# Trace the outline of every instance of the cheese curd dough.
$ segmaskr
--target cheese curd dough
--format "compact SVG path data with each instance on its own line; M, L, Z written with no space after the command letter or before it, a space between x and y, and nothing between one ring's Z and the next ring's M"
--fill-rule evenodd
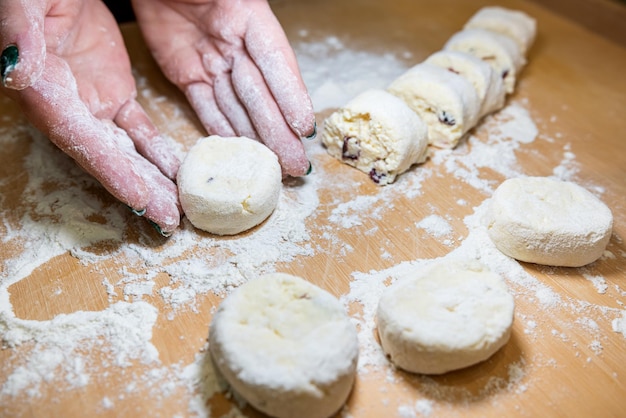
M454 34L447 42L444 47L445 50L452 50L464 52L471 54L483 60L491 65L500 74L503 79L506 92L510 94L514 91L518 74L526 63L525 57L517 43L509 37L489 30L478 28L466 29Z
M603 254L612 234L613 217L609 208L593 194L577 184L546 177L519 177L504 181L495 191L490 201L485 220L491 240L502 253L521 261L553 266L580 267L595 261Z
M211 322L209 336L209 350L215 365L232 388L252 406L270 416L281 418L325 418L331 416L343 406L351 390L355 377L358 354L357 332L340 302L332 295L299 277L280 273L273 273L251 280L234 291L221 303Z
M396 366L409 372L425 374L440 374L470 366L488 359L509 340L513 322L514 300L502 278L476 261L450 261L443 259L409 277L402 277L386 289L379 302L377 313L377 326L382 348Z
M452 148L456 146L467 131L474 127L479 118L481 105L476 89L468 80L460 75L439 66L426 63L420 63L411 68L391 83L388 87L388 91L404 100L412 110L418 114L426 124L428 128L428 140L431 145L442 148Z
M335 158L368 174L376 184L385 185L394 182L397 176L407 170L413 165L425 161L428 142L426 125L402 100L383 90L371 89L360 94L330 116L325 120L321 139L329 154Z
M516 42L520 49L521 53L525 55L535 39L536 33L536 20L525 13L521 11L509 9L497 6L489 6L478 10L467 22L464 27L465 29L482 28L508 36Z
M424 62L441 67L460 75L466 78L473 85L477 92L481 105L479 115L481 117L501 109L505 104L506 93L501 75L494 70L488 63L470 54L458 51L444 51L436 52L427 58Z
M263 222L273 211L277 204L282 185L282 173L277 157L269 148L257 141L244 137L230 137L210 136L201 139L190 149L182 163L177 176L177 181L181 205L186 216L196 228L218 235L233 235L247 230Z

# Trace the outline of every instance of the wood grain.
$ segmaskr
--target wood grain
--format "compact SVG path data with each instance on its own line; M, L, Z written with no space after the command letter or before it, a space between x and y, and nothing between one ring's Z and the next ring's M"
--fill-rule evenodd
M527 175L550 175L567 151L575 154L576 182L599 190L615 216L614 234L607 250L613 255L582 269L549 268L523 263L524 269L568 303L547 310L526 287L511 283L516 299L516 315L512 340L486 363L436 377L417 376L384 367L360 374L346 409L352 417L420 416L463 417L508 416L621 417L626 409L626 337L612 330L611 321L626 304L626 200L626 118L626 76L626 50L622 46L532 2L508 0L499 4L527 11L538 20L539 33L510 102L525 103L541 137L516 151L518 164ZM361 196L378 196L381 191L361 174L320 153L313 161L317 174L335 181L318 188L320 204L306 225L313 245L321 250L275 266L279 270L303 276L338 296L348 294L355 272L381 271L412 260L444 256L462 243L469 231L463 221L489 195L466 184L431 161L423 166L433 174L423 182L419 197L395 196L379 216L362 216L360 225L332 231L339 241L324 240L322 233L332 226L328 220L337 204ZM278 0L270 2L290 39L297 45L304 33L313 42L336 36L347 48L381 54L394 54L408 65L419 62L438 49L486 1L358 0ZM94 369L88 384L72 390L60 375L43 382L40 396L0 397L0 417L67 417L194 416L188 405L193 393L180 383L165 393L162 379L145 380L152 367L138 363L124 368L103 365L104 347L85 354ZM81 310L99 311L124 298L120 289L113 299L102 285L103 275L113 284L124 279L123 258L104 259L88 267L67 252L52 259L9 288L14 313L18 318L42 321ZM144 298L160 311L151 337L161 363L155 369L191 364L197 358L208 367L205 344L212 311L222 298L212 293L198 295L192 308L174 311L157 293L170 282L167 273L156 274L153 294ZM159 128L187 147L204 132L182 96L159 72L134 24L123 25L123 32L143 94L139 97ZM27 211L21 199L26 182L22 161L33 139L22 128L25 119L10 101L0 97L0 135L14 135L20 139L6 144L0 169L0 212L7 223L0 230L5 237ZM140 220L128 217L127 239L148 251L158 252L164 244ZM448 220L454 232L451 244L409 227L434 213ZM33 343L0 350L0 384L31 353ZM236 403L220 393L207 401L215 418L223 415ZM19 256L22 250L15 240L0 241L0 253L5 261ZM602 277L607 289L600 293L589 277ZM117 202L98 189L93 195L112 206ZM487 170L482 174L497 184L504 176ZM350 313L358 317L364 307L353 301ZM103 397L113 399L115 408L103 408ZM98 248L100 253L115 252L115 244ZM594 321L598 329L589 329L581 319ZM426 399L431 413L415 404ZM257 418L257 413L245 407L244 415ZM319 127L329 110L317 114ZM401 416L401 407L414 414ZM211 257L205 253L182 256ZM595 339L601 344L601 350L592 344ZM381 256L382 247L390 256ZM166 98L151 102L150 97Z

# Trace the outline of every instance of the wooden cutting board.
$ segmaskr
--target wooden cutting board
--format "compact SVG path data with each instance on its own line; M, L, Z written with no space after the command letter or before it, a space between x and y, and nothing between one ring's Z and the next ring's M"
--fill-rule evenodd
M361 417L518 416L617 417L626 414L626 335L616 331L626 306L626 140L626 76L626 39L610 40L535 3L510 0L498 4L526 11L538 20L539 33L508 106L524 110L538 131L533 141L517 143L510 169L526 175L553 175L558 167L571 179L599 194L615 215L614 233L604 258L580 270L520 264L529 281L509 280L517 302L512 340L490 360L470 368L436 377L417 376L395 370L386 363L361 368L343 416ZM171 241L163 240L141 220L116 209L117 203L87 179L83 188L109 212L121 217L124 244L114 239L74 251L66 251L33 267L32 272L9 287L9 300L0 299L0 309L41 328L34 339L0 351L0 417L166 416L194 416L213 384L206 357L206 339L212 312L226 292L196 291L192 301L175 305L163 292L179 286L160 262L136 265L133 254L118 251L129 247L145 261L172 249ZM441 154L382 190L361 174L326 156L317 140L308 144L315 169L310 180L289 182L285 188L294 195L307 182L318 180L316 210L303 221L308 238L290 260L282 253L269 268L300 275L342 298L360 327L365 361L375 349L376 337L367 301L355 297L355 285L372 285L367 280L389 283L399 269L421 260L443 257L462 246L471 231L466 221L506 176L484 164L475 173L486 189L474 186L457 171L449 171ZM438 49L480 7L491 4L485 1L359 0L275 1L271 4L300 57L303 74L317 74L315 70L354 71L353 66L389 61L400 70L419 62ZM49 225L55 211L40 216L29 197L32 172L24 166L41 146L12 102L1 97L0 138L3 144L0 172L2 283L12 280L12 261L27 263L28 245L39 225ZM118 325L102 325L101 344L84 344L61 359L44 357L58 351L46 350L46 335L65 314L103 311L118 302L142 300L157 308L150 341L159 355L151 364L131 356L127 364L115 364L105 346ZM139 98L162 131L188 148L204 132L180 93L163 78L148 52L135 24L122 27L139 85ZM239 255L240 271L245 271L247 253L236 254L238 237L223 239L229 250L202 247L177 255L176 260L218 260ZM473 140L450 154L459 161L480 148L507 118L495 117L476 129ZM223 416L239 403L220 393L205 399L213 417ZM58 182L43 178L39 191L47 197L45 207L54 208ZM365 79L386 82L393 70L367 67ZM148 291L124 294L130 278L144 277ZM444 233L415 225L429 217L448 226ZM193 386L189 364L205 368L205 375ZM353 60L336 67L328 63L346 51ZM105 226L115 221L95 214L86 221ZM317 109L319 127L333 108ZM541 290L558 301L550 304L541 299ZM53 148L50 159L68 164ZM242 409L244 416L261 416L249 408ZM67 230L74 234L83 231L78 223ZM206 234L197 234L197 240L216 240ZM94 202L78 200L77 208ZM67 176L85 176L73 170ZM260 234L258 229L241 237ZM187 224L185 234L195 234ZM49 371L45 364L59 364Z

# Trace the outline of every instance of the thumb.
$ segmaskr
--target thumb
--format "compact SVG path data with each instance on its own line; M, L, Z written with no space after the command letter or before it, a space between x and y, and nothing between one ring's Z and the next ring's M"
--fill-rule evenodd
M46 47L44 35L44 20L46 13L46 1L40 1L24 2L20 1L1 1L0 7L0 47L2 51L0 58L0 75L3 86L17 90L21 90L32 85L40 76L43 71L46 53Z

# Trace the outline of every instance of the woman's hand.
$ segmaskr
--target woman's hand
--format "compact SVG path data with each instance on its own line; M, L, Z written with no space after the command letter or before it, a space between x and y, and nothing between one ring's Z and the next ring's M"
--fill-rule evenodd
M171 233L179 225L181 213L174 181L180 163L136 100L136 85L131 73L130 62L118 26L109 11L100 0L29 0L29 1L0 1L0 46L3 52L1 62L2 92L17 101L31 122L96 179L114 196L153 222L164 235Z
M147 43L153 55L167 77L184 92L201 121L209 133L224 136L246 136L259 139L277 154L285 175L299 176L308 174L311 168L300 139L315 135L315 117L310 99L301 77L294 54L278 21L265 0L133 0L134 10Z

